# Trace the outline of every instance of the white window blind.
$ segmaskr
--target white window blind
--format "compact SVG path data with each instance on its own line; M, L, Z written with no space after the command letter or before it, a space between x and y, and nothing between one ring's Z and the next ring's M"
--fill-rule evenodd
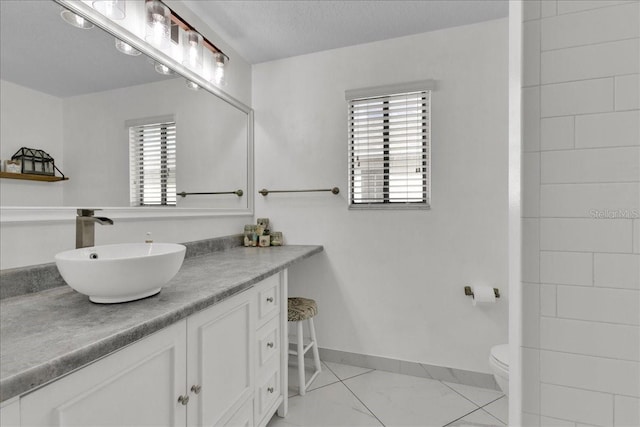
M404 93L369 97L349 100L349 136L350 208L429 208L430 196L430 90L421 90Z
M130 165L130 198L131 206L176 206L176 121L165 121L141 124L129 127Z

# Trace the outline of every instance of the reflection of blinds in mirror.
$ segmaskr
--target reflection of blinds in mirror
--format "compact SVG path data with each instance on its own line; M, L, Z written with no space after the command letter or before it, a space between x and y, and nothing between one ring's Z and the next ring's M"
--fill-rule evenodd
M350 208L362 207L376 208L395 207L429 207L430 129L430 90L425 90L408 93L362 98L349 101L349 136Z
M130 167L130 200L131 206L176 206L176 126L175 121L164 121L157 123L148 123L129 127Z

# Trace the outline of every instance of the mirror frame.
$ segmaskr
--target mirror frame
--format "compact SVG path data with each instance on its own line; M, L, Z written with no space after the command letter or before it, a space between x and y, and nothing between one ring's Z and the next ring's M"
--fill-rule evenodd
M88 208L107 211L110 218L128 219L135 220L140 219L233 216L254 216L254 113L253 109L220 89L196 73L187 68L164 52L147 43L134 34L98 12L89 5L81 1L65 0L51 0L61 6L92 22L95 26L111 35L120 39L154 60L167 66L181 76L192 81L208 92L235 108L239 109L247 115L247 188L243 189L247 198L247 207L242 209L209 208L127 207L93 206L55 207L40 206L26 207L0 207L0 223L5 224L13 223L70 221L75 220L76 210L80 208Z

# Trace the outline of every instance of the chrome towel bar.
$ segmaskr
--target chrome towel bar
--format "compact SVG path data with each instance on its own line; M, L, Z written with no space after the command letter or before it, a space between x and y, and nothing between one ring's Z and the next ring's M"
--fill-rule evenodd
M175 193L181 197L185 197L189 195L217 195L230 194L234 194L238 196L239 197L243 196L243 190L240 189L235 191L221 192L185 192Z
M340 191L338 187L334 187L330 189L317 189L295 190L271 190L263 189L258 192L262 195L266 196L270 193L285 193L308 192L330 192L334 194L335 195L339 194L339 190Z

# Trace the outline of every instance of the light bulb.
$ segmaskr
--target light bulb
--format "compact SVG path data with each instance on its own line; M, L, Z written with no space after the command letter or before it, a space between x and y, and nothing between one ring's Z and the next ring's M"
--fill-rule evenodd
M92 4L94 8L107 17L113 20L120 20L124 19L126 15L125 10L125 0L94 0Z
M200 89L200 86L197 84L189 80L185 80L187 88L191 89L192 90L196 91Z
M226 81L225 80L225 65L226 59L223 53L220 52L215 54L215 66L213 76L213 81L215 84L220 86L225 85Z
M115 46L118 51L127 55L133 56L137 56L141 54L141 52L135 49L131 46L128 44L117 38L115 40Z
M155 65L155 69L159 74L166 75L172 75L175 73L170 68L163 64L156 62Z
M146 3L146 27L145 40L157 47L163 49L169 48L170 34L170 10L160 2L156 0L153 0Z
M183 64L196 71L200 71L202 67L203 57L203 47L202 43L203 39L200 34L193 30L187 30L186 35L185 33L186 40L184 44L184 57Z
M82 17L74 13L67 9L63 9L60 14L61 18L66 22L71 25L78 28L85 29L89 29L94 27L93 24Z

